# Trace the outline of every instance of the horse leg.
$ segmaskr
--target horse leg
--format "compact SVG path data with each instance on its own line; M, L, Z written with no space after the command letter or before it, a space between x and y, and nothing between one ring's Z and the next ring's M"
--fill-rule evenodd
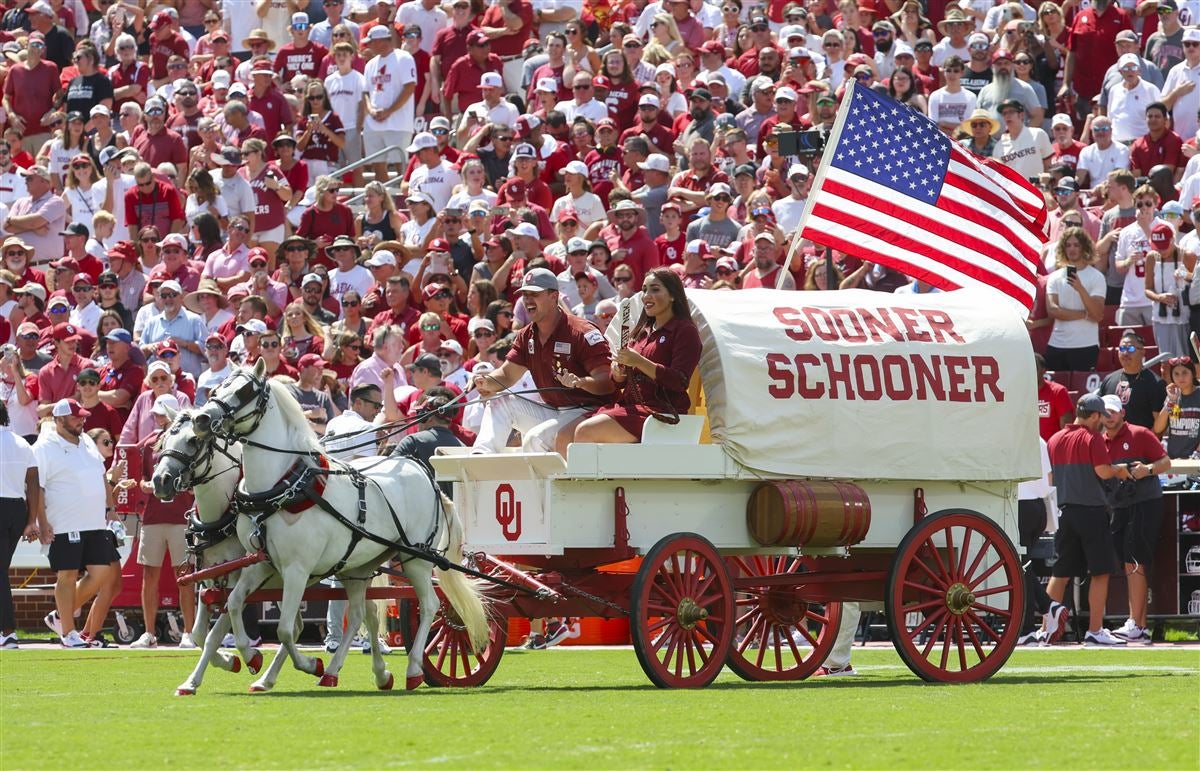
M270 690L276 682L280 668L288 656L292 658L297 669L312 674L317 674L322 665L320 660L301 654L296 644L297 638L296 624L284 621L297 618L309 574L307 566L292 564L283 571L283 590L279 608L279 617L281 621L278 627L280 647L267 670L262 677L250 686L251 692L262 692Z
M425 655L425 651L432 622L440 605L440 600L433 586L432 577L433 570L432 565L421 560L413 560L405 565L404 571L413 588L417 598L419 613L417 629L413 637L406 674L406 689L411 690L417 688L424 680L423 666Z
M227 599L226 608L235 638L235 645L251 674L257 674L262 666L262 655L260 651L251 647L241 619L242 611L246 603L246 598L269 578L275 570L268 563L262 562L243 568Z
M220 653L219 647L224 635L230 630L229 614L220 614L214 626L204 639L201 656L195 668L189 677L176 690L176 695L194 695L202 683L204 672L210 663L222 668L237 673L241 668L241 662L238 658Z
M324 675L319 682L320 686L335 687L338 683L338 676L351 647L350 641L363 621L367 581L362 579L356 579L345 577L340 577L340 581L346 594L346 599L348 604L346 632Z
M381 690L391 690L394 684L394 677L386 668L385 660L378 644L380 633L380 619L376 602L366 600L365 626L371 642L372 667L377 687Z

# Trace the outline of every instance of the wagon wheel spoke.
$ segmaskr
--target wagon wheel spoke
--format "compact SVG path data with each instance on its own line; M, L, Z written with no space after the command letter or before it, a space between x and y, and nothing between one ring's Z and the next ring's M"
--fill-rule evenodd
M965 671L968 667L966 659L966 654L963 639L967 626L960 621L958 634L955 635L955 643L957 647L960 667L960 671Z
M685 643L687 655L688 670L690 674L694 674L699 668L696 663L696 651L699 646L697 645L693 635L689 634L685 639ZM703 658L700 663L703 664Z
M922 612L927 609L938 607L944 607L945 603L944 597L939 598L915 605L905 605L903 609L905 613L909 613Z
M977 602L972 605L972 608L982 610L987 613L1005 618L1006 619L1011 619L1011 613L1010 611Z
M661 652L664 645L671 644L668 648L667 655L673 646L673 642L679 628L673 624L654 641L653 648L656 652Z
M812 647L817 647L817 641L802 622L795 627ZM789 641L793 641L791 635L788 636Z
M1006 585L973 592L973 595L977 598L1014 590L1014 584L1006 584Z
M972 590L989 577L1005 564L1003 560L997 554L997 560L985 571L979 576L968 583L968 588Z
M949 612L943 610L939 612L932 617L935 623L929 634L928 639L922 652L923 657L927 657L939 638L943 634L947 623L945 619ZM912 638L919 636L919 631L913 633Z
M953 533L954 527L949 527L945 529L946 545L946 563L947 567L944 568L944 573L949 581L954 581L957 577L954 573L953 568L955 561L955 553ZM939 559L939 567L942 563Z
M904 582L904 587L909 588L931 594L941 596L945 596L945 587L936 587L906 579Z
M994 629L975 613L971 610L968 610L966 615L985 632L990 636L994 643L999 643L1002 639L1001 635L997 634Z
M966 625L967 634L971 642L976 654L981 662L988 657L984 649L974 630L970 625Z
M964 536L960 551L958 563L955 576L957 580L962 580L965 574L966 562L970 552L970 545L972 542L975 531L971 528L964 528Z
M932 538L926 538L924 545L933 557L941 576L944 578L949 578L949 573L939 551L933 543Z
M914 629L910 630L910 634L914 637L918 635L931 625L936 623L940 618L948 612L946 608L943 606L935 613L925 617L924 623Z
M940 659L940 668L944 670L947 666L951 640L955 629L960 621L955 617L950 619L949 623L943 627L943 641Z
M947 582L940 576L934 573L933 571L917 553L913 555L912 564L918 567L930 577L940 588L944 589L948 588Z

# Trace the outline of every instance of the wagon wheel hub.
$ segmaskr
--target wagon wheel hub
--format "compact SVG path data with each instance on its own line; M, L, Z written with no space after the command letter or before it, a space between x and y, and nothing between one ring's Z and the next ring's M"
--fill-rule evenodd
M947 590L946 597L946 605L951 614L960 616L966 613L975 602L975 596L964 583L959 582L954 584Z
M681 627L690 630L694 629L697 623L706 619L709 615L708 610L700 606L691 598L684 598L679 603L677 609L677 619Z

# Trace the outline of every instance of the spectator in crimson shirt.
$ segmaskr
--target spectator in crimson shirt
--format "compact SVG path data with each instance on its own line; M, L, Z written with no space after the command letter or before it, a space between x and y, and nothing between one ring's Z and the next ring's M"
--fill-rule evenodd
M1073 137L1073 125L1070 117L1064 113L1060 113L1053 116L1051 123L1051 131L1053 159L1052 165L1066 164L1073 170L1077 167L1079 155L1086 146Z
M545 46L548 61L534 70L526 95L528 103L535 103L539 96L538 91L545 85L542 81L553 81L555 87L553 103L571 99L572 95L570 85L564 84L565 54L567 43L565 36L560 33L553 32L546 35Z
M1089 8L1084 8L1077 13L1071 25L1066 44L1068 52L1063 69L1063 85L1059 95L1064 96L1074 93L1075 118L1079 118L1091 113L1091 98L1100 93L1105 72L1115 63L1118 57L1115 40L1118 32L1133 28L1128 12L1111 0L1094 0Z
M1148 177L1152 168L1162 165L1169 167L1173 174L1173 181L1176 185L1181 181L1187 161L1182 152L1183 141L1180 136L1169 128L1167 106L1161 102L1155 102L1146 107L1145 114L1148 132L1133 142L1130 153L1130 165L1135 174Z
M164 163L173 163L180 175L187 176L188 150L183 138L176 132L166 127L166 103L156 97L147 101L142 125L138 126L134 131L131 144L138 152L143 160L155 168Z
M773 49L779 52L772 40L770 28L767 18L760 14L752 14L749 21L749 28L751 36L751 47L739 56L733 67L749 79L760 74L760 52L765 49Z
M642 223L645 213L640 206L631 200L625 199L616 203L608 213L610 218L615 224L615 233L604 238L612 253L612 266L619 264L626 264L634 271L633 285L639 288L647 272L660 264L658 248Z
M296 230L296 236L314 241L318 248L318 254L311 257L321 264L333 264L324 251L338 235L354 236L354 216L349 207L337 201L337 191L341 181L325 175L317 178L314 190L315 202L301 214L300 222ZM293 276L296 281L302 276Z
M473 31L477 28L471 8L470 0L454 0L451 10L451 24L437 32L431 49L430 70L435 95L440 99L443 85L447 78L451 66L460 58L468 53L468 39ZM441 111L446 112L447 106L443 103Z
M150 50L151 78L156 88L160 88L170 81L167 65L171 56L176 55L187 59L191 56L187 41L174 27L174 21L168 11L159 11L151 21L149 38Z
M319 65L330 52L326 47L310 40L311 27L308 14L303 12L293 13L289 30L292 38L291 42L281 46L274 59L274 68L278 73L281 82L288 83L299 73L311 78L317 76Z
M481 30L492 43L493 52L504 64L496 71L502 74L507 93L520 93L524 68L523 54L525 42L534 23L532 5L526 0L494 0L484 13L480 22ZM476 99L465 104L470 104L480 100ZM460 108L466 106L460 101Z
M443 87L442 96L445 101L445 113L451 115L460 114L468 106L482 100L480 81L484 72L500 72L503 68L503 63L498 55L491 53L491 42L482 30L474 30L468 38L468 53L452 63L447 74Z
M1037 397L1040 435L1046 441L1074 418L1074 409L1067 389L1062 385L1046 378L1046 365L1044 357L1039 354L1035 354L1038 388Z
M268 59L256 60L251 73L253 83L249 98L248 107L262 116L266 135L272 138L276 137L281 131L291 132L295 122L291 108L286 99L273 82L275 74Z
M179 192L174 186L162 179L157 178L148 162L140 162L134 168L135 186L125 193L126 224L135 233L146 227L155 227L161 233L182 233L185 223L185 214Z
M32 34L27 47L27 58L25 62L18 62L11 67L5 80L3 105L13 126L17 128L31 144L35 153L41 148L37 143L48 140L51 127L42 123L42 118L53 110L56 100L62 90L58 65L44 59L45 42Z

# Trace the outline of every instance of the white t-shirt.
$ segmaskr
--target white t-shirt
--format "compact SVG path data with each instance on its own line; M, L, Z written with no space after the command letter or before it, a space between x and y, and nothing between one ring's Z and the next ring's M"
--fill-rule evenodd
M1089 184L1094 186L1106 180L1108 173L1118 169L1128 169L1130 165L1130 148L1114 140L1107 149L1102 149L1095 143L1086 146L1080 153L1077 165L1077 170L1086 170L1089 175Z
M466 127L469 121L467 116L474 115L479 120L489 122L496 126L514 126L516 121L520 116L520 111L513 105L505 99L500 99L495 106L489 107L485 101L477 102L467 107L463 114L459 127L460 131Z
M1182 83L1190 81L1196 88L1177 97L1172 108L1173 130L1182 137L1187 138L1194 136L1199 126L1196 115L1200 109L1200 65L1189 68L1185 60L1172 67L1166 76L1161 93L1168 94Z
M1054 151L1046 133L1038 128L1025 127L1015 139L1006 132L1002 133L993 151L992 157L1003 163L1027 178L1035 177L1044 172L1043 159L1050 157Z
M362 73L352 69L346 76L334 70L325 79L325 86L333 111L339 118L349 132L359 128L357 120L359 106L362 96L366 89L366 81Z
M964 47L958 48L952 47L950 38L947 36L934 45L931 63L935 66L940 68L948 57L952 55L957 55L965 62L969 61L970 57L970 51L968 46L964 43Z
M207 402L208 394L220 384L232 371L232 364L227 360L225 367L218 371L214 371L210 368L203 371L197 379L196 390L196 399L195 404L197 407L202 406Z
M197 214L210 211L210 204L206 203L201 203L197 198L195 194L189 194L185 202L185 214L187 222L192 222ZM218 195L211 206L218 212L218 218L228 218L228 206L223 196Z
M1085 318L1076 320L1055 320L1053 324L1049 344L1055 348L1066 349L1086 348L1099 345L1099 324L1089 319ZM1056 295L1060 307L1066 310L1081 311L1086 310L1082 300L1078 293L1066 280L1066 267L1053 271L1047 280L1046 295ZM1104 274L1093 267L1088 266L1078 271L1078 276L1088 296L1105 300L1107 286Z
M235 52L247 50L242 42L249 34L252 29L261 26L255 10L256 0L221 0L222 17L224 22L224 26L230 34L230 49Z
M593 122L609 116L607 105L593 98L589 101L581 105L572 100L562 101L556 104L555 109L563 113L566 118L568 124L574 123L575 117L582 116Z
M398 49L386 56L378 56L367 62L364 74L367 85L367 98L372 109L385 109L391 107L400 96L405 86L416 83L416 67L414 58L405 51ZM366 115L364 121L364 129L370 131L412 131L414 126L415 91L402 106L381 122Z
M606 219L606 211L600 198L594 193L585 191L579 198L573 198L569 193L560 197L553 204L550 216L551 222L557 222L558 215L565 209L574 208L580 220L581 232L593 223Z
M1151 300L1145 296L1145 254L1153 248L1139 223L1135 222L1124 227L1118 235L1115 259L1122 261L1129 259L1131 255L1141 251L1142 259L1130 266L1126 273L1119 305L1123 308L1148 307L1152 305ZM1150 226L1161 223L1165 224L1164 220L1156 219Z
M78 445L68 442L59 435L53 424L47 424L32 447L39 471L39 480L45 494L46 518L56 534L72 532L105 529L106 488L104 462L92 439L85 433L80 436Z
M132 174L119 174L114 185L111 209L105 209L104 206L108 184L108 178L103 176L92 186L91 191L93 204L96 210L102 210L110 211L116 220L113 236L119 240L134 240L136 232L131 235L129 227L126 223L125 204L125 194L136 185L135 179Z
M957 93L951 93L945 88L939 88L930 95L928 102L928 116L940 125L952 124L956 127L962 123L975 110L977 102L977 96L972 92L961 87Z
M377 450L371 442L374 436L369 430L375 425L367 421L351 409L348 409L328 422L323 441L326 451L332 457L346 461L359 457L376 456Z
M343 295L348 291L352 290L357 292L360 298L364 298L374 285L374 280L369 270L362 265L356 265L348 271L343 271L337 268L329 271L329 279L330 295L340 302Z
M786 234L793 231L799 223L808 198L797 200L793 195L789 195L776 201L771 206L778 225Z
M29 468L37 466L37 461L28 443L9 426L0 426L0 498L27 498L26 485L26 475Z
M1113 122L1113 140L1119 142L1130 142L1146 134L1148 130L1144 111L1152 103L1160 100L1161 94L1159 88L1143 78L1133 89L1127 89L1123 81L1112 86L1108 92L1107 114Z
M462 184L462 179L454 164L442 158L437 165L431 168L423 164L418 164L414 169L409 179L410 192L419 191L429 195L433 201L433 207L436 212L440 212L446 208L455 187Z
M416 24L422 29L422 36L420 48L427 53L431 53L437 32L449 24L449 17L436 3L433 9L427 10L419 0L411 0L400 5L397 16L398 21L401 25Z
M235 174L231 177L227 178L219 173L213 176L214 181L221 190L221 199L226 203L230 216L242 214L253 214L256 209L256 200L254 192L247 180L239 174Z
M496 193L486 189L481 190L479 194L475 195L471 195L464 189L452 195L447 204L447 208L458 208L466 211L473 202L479 200L484 201L488 204L489 208L494 205L498 197Z

